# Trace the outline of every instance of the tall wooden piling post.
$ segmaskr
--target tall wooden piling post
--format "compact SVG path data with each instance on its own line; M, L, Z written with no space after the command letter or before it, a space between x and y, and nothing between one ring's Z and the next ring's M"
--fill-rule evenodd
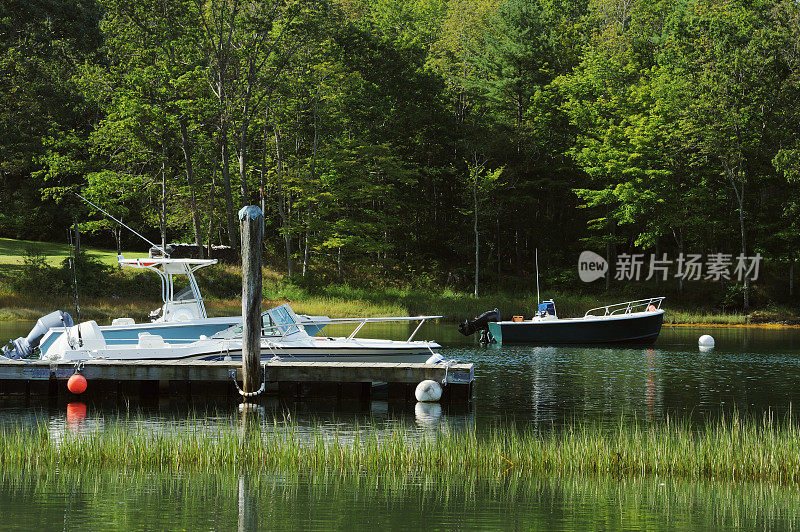
M259 390L262 382L260 347L261 325L262 271L262 243L264 220L262 211L256 206L246 206L239 211L241 238L242 268L242 309L243 325L242 348L243 391L252 393Z

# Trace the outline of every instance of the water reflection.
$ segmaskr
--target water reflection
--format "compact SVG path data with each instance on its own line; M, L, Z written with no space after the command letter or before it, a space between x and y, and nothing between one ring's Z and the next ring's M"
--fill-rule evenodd
M543 478L520 475L485 478L465 474L457 477L394 475L348 476L333 471L314 475L298 473L280 474L251 471L212 474L200 471L164 472L101 471L43 471L5 470L0 473L0 505L3 509L4 530L27 529L35 522L42 528L124 530L182 529L258 530L265 529L448 529L465 528L547 530L628 529L673 530L699 529L782 530L800 527L800 491L794 486L753 483L744 484L652 479Z
M442 408L440 404L436 403L429 403L417 402L414 408L415 419L418 426L427 429L435 428L439 427L442 416Z

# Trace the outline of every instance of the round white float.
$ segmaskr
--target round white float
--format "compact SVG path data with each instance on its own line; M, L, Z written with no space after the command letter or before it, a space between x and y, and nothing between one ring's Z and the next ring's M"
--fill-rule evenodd
M715 341L713 337L709 335L703 335L698 339L698 344L700 347L704 347L708 348L716 346L715 345Z
M424 380L418 384L415 390L415 398L420 402L436 402L440 400L442 395L442 387L438 382L431 380Z

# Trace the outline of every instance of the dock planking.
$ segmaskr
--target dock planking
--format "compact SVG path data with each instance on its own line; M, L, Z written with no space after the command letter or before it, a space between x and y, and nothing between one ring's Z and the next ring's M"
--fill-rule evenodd
M59 381L65 381L78 370L88 381L90 390L97 381L122 383L129 382L159 382L163 391L165 383L188 383L197 385L229 382L231 386L222 388L232 394L237 394L232 382L234 376L240 383L242 378L242 363L237 361L159 360L120 361L99 359L84 362L78 366L74 363L61 363L42 360L0 360L0 394L8 388L2 384L19 383L33 383L47 381L65 388ZM386 382L402 390L404 395L408 395L411 386L428 379L444 383L448 396L457 396L469 400L474 374L474 364L452 364L448 366L441 364L371 362L316 362L271 361L262 363L266 372L266 380L268 384L295 385L292 389L300 389L302 385L306 385ZM352 389L364 390L363 386Z

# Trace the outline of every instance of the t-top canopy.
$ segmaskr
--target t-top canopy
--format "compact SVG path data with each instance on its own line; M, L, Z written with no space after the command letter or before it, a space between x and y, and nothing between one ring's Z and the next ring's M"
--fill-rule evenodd
M118 263L122 266L137 268L156 269L160 267L166 272L173 273L182 273L186 270L194 271L201 268L218 263L217 259L172 258L156 257L158 258L140 258L126 259L123 255L118 255Z

